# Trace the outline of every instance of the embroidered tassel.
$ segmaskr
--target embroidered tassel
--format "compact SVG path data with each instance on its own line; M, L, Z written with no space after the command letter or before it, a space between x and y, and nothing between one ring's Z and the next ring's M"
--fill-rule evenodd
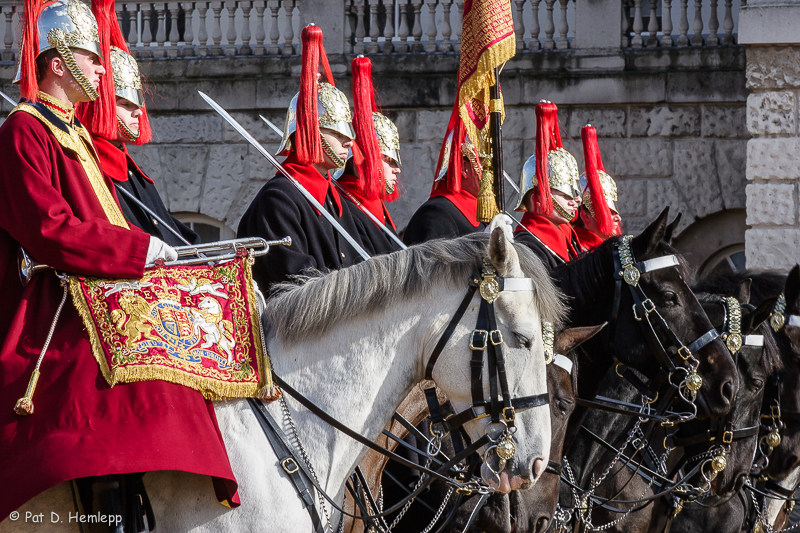
M613 236L614 226L611 213L599 177L599 171L604 171L599 149L596 129L590 125L586 125L581 130L581 137L584 150L585 172L590 192L591 206L587 206L589 213L597 222L601 237L606 238Z
M382 193L385 189L380 147L374 125L373 112L377 110L375 104L371 70L372 64L368 58L360 56L353 59L351 64L353 75L352 83L354 112L353 117L353 124L356 136L356 144L363 154L363 162L358 166L358 186L365 198L374 199L381 197Z
M540 215L549 216L553 209L553 203L550 191L548 165L549 152L558 148L563 147L558 126L557 109L555 104L548 102L541 102L536 106L535 113L537 122L536 139L536 165L537 187L538 192L534 193L536 212Z
M325 161L319 136L318 95L318 73L320 61L322 63L329 83L333 84L333 78L323 46L323 34L320 28L312 24L305 27L302 32L302 61L301 82L297 105L295 146L300 164L315 164Z
M477 199L477 210L476 217L478 221L485 223L489 223L499 212L497 205L496 197L494 191L493 171L489 168L484 168L483 174L480 183L479 193Z

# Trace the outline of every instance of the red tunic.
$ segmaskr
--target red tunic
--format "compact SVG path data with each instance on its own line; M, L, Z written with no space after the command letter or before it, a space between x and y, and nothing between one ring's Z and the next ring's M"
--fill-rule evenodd
M65 271L101 277L140 278L143 271L150 236L141 231L111 225L75 154L63 147L40 120L22 111L12 114L0 128L0 295L0 446L0 517L4 518L34 496L66 480L87 476L165 470L179 470L209 475L225 481L216 482L219 497L232 498L236 485L212 408L196 390L158 381L108 387L92 354L87 333L71 301L67 301L41 368L41 375L33 399L35 414L19 417L12 408L25 391L63 292L51 270L38 274L23 291L16 268L16 253L20 243L35 259Z
M564 262L568 262L579 255L574 245L576 240L570 224L566 223L557 226L545 217L527 211L523 216L520 224L526 228L538 238L540 242L546 246L547 250L561 258ZM516 233L524 232L524 228L518 227Z
M574 226L573 228L575 233L582 248L586 251L591 250L603 243L605 241L600 236L581 226Z

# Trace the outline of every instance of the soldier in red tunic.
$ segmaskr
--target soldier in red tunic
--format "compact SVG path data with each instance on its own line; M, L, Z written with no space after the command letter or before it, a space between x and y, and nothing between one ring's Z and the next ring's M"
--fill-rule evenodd
M521 222L521 227L517 228L514 239L529 246L540 258L549 270L574 259L583 250L570 224L577 216L581 201L577 160L563 148L557 118L557 108L555 104L544 101L536 106L537 131L536 138L536 153L527 160L522 170L520 186L520 197L516 210L525 212Z
M109 388L95 359L81 320L53 269L39 273L24 288L17 273L17 255L21 246L37 260L57 270L81 275L114 278L141 278L146 263L175 257L175 252L162 241L127 225L112 189L100 171L91 138L74 116L74 104L96 98L100 76L104 75L95 19L88 7L80 0L60 0L46 5L26 4L20 75L22 101L0 128L0 271L0 344L0 517L0 521L36 495L60 483L90 476L116 475L159 470L180 470L218 477L218 497L232 504L236 486L214 416L199 392L159 380ZM28 389L35 369L38 377L35 396ZM57 310L62 307L59 320L51 330Z
M385 203L396 200L399 195L397 184L401 163L398 131L393 122L376 109L371 70L371 61L362 55L352 60L353 84L353 124L356 136L355 143L363 156L362 163L356 163L356 158L349 159L341 176L337 181L346 191L344 197L357 206L352 211L364 245L370 255L389 253L399 250L400 246L363 211L368 210L389 231L395 234L396 228Z
M580 176L582 195L582 206L580 210L580 217L573 223L574 229L583 247L588 250L597 246L607 239L622 234L621 221L617 206L617 188L613 178L605 172L600 154L596 129L588 124L581 129L581 134L584 151L585 173Z
M410 220L403 239L406 244L411 245L438 238L454 238L483 230L485 225L477 220L477 199L482 169L478 150L469 140L456 104L453 110L441 149L435 178L429 199L419 207Z

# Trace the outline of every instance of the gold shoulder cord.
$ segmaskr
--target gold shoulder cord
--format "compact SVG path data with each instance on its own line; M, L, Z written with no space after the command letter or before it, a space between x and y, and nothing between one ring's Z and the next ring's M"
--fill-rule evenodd
M84 127L67 124L70 133L66 133L51 123L32 105L20 102L8 116L18 111L23 111L39 119L53 135L62 147L73 152L78 158L84 170L88 180L110 223L116 226L130 229L130 228L104 179L98 165L92 141L90 136Z

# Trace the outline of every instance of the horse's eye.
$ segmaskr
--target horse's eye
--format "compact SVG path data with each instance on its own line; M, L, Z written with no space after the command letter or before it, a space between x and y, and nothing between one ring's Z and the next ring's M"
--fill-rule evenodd
M569 411L570 411L571 407L571 403L564 400L558 400L557 405L558 408L560 412L561 416L566 416Z
M671 291L666 291L662 293L662 298L666 305L667 304L676 304L677 302L677 297L675 293Z
M764 384L764 381L760 379L755 379L752 384L752 390L757 391L761 390Z
M514 335L519 345L527 349L531 349L532 345L532 339L529 338L519 333L514 333Z

